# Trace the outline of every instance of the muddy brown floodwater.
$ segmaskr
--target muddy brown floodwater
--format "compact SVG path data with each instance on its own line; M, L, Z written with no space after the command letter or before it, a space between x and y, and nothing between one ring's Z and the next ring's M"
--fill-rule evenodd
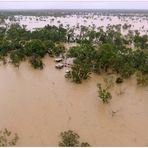
M120 86L115 86L111 91L113 98L109 104L105 105L98 99L97 89L96 84L103 81L103 76L92 75L92 78L79 85L71 82L64 78L64 75L66 68L59 70L55 69L54 60L47 57L43 60L46 65L42 71L32 69L30 65L26 62L22 63L19 69L14 67L10 64L0 66L0 129L7 128L14 132L18 133L20 139L16 146L58 146L59 136L60 132L69 129L76 131L80 136L82 141L86 141L93 146L148 146L148 141L148 88L141 88L137 86L134 78L126 81ZM122 95L118 93L123 92ZM111 112L117 112L114 114Z

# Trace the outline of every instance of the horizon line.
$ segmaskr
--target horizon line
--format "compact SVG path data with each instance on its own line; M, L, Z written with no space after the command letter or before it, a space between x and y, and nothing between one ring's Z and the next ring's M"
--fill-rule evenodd
M0 10L144 10L148 11L148 9L144 9L136 8L138 9L134 8L135 9L131 8L101 8L95 9L91 8L93 9L89 8L80 8L82 9L78 8L48 8L50 9L47 8L43 9L45 8L41 8L29 9L30 8L26 9L28 8L24 9L15 8L7 9L1 9L0 7Z

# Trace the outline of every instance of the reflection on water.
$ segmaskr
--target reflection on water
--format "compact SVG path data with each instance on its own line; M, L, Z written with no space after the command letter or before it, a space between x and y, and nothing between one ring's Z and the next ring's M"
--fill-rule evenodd
M70 82L64 78L64 72L66 69L59 70L55 69L53 59L46 57L44 61L46 65L42 71L32 69L26 62L21 64L20 68L15 68L9 64L4 66L0 65L0 120L1 118L0 130L6 127L19 134L20 139L17 146L57 146L59 139L59 132L70 129L75 130L82 137L81 139L88 142L93 146L143 146L148 145L148 127L147 129L148 121L148 100L147 98L148 92L147 88L138 88L134 79L129 80L120 86L115 86L112 90L113 98L110 104L104 105L98 98L96 83L103 81L103 77L92 75L92 78L79 85ZM121 90L125 93L118 95ZM117 112L113 115L111 112Z

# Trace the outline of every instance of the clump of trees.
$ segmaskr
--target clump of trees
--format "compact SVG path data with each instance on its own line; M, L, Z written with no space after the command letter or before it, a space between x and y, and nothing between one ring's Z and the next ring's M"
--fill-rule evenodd
M79 139L80 137L78 134L71 130L69 130L67 131L61 132L60 137L61 137L61 141L59 142L59 146L62 147L88 147L91 145L89 143L85 142L80 143Z
M140 35L138 32L133 38L133 40L136 48L137 47L139 49L148 49L148 36L146 35L140 36Z
M125 23L122 27L125 31L126 30L132 26Z
M111 71L118 74L122 79L128 78L132 75L137 71L140 71L144 75L148 73L148 51L147 53L148 45L148 35L142 35L137 31L131 31L125 36L121 34L121 25L108 25L105 32L100 26L97 31L93 29L88 28L84 26L81 26L80 34L73 36L73 42L79 43L79 45L71 48L67 51L65 49L63 43L68 41L69 29L64 29L61 24L59 27L53 26L48 25L42 28L39 28L31 32L32 31L27 30L25 26L21 26L18 24L13 24L7 27L0 27L0 59L4 61L10 55L11 63L18 67L21 61L29 58L29 61L34 68L39 67L43 67L41 61L44 56L49 53L49 49L52 56L64 56L66 52L68 57L72 57L76 59L71 69L71 73L67 77L78 83L79 83L88 78L89 78L91 73L94 72L98 74L106 72ZM129 26L125 25L123 26L126 28Z
M39 57L44 57L47 52L47 49L45 49L44 45L41 40L35 39L34 39L30 41L27 41L24 47L24 51L25 55L30 57L31 56L35 55Z
M61 55L59 54L64 54L65 50L64 46L59 42L65 42L66 38L66 29L65 29L60 26L59 27L47 25L41 29L37 29L34 31L28 31L25 26L20 26L20 25L16 23L11 25L6 28L4 27L0 27L0 59L4 61L6 57L10 55L11 63L15 66L19 67L20 62L28 58L30 59L29 61L34 68L38 68L38 66L41 70L43 68L42 59L48 52L49 49L52 49L52 55L57 56Z
M116 41L111 39L115 38L113 33L112 35L110 31L109 33L104 35L103 39L101 39L101 42L94 43L88 42L90 41L81 43L77 46L70 48L68 52L67 53L67 57L72 57L76 59L75 61L80 61L76 63L74 63L74 68L72 66L72 72L74 72L77 70L73 69L76 67L80 67L84 68L86 63L87 67L87 71L83 71L90 76L91 73L94 72L98 74L104 73L110 73L110 72L118 74L121 79L125 79L128 78L133 75L136 71L140 71L144 74L148 74L148 53L146 49L145 50L139 49L135 49L135 50L129 47L127 47L127 43L123 41L126 40L122 37L116 37L120 40L120 44L118 41L119 44L113 43ZM72 78L73 79L77 79L79 78L75 73Z
M93 47L87 44L80 44L80 46L72 47L67 53L67 57L72 57L77 58L74 61L74 63L71 68L71 70L66 77L71 79L75 82L77 83L81 83L83 79L84 80L85 80L89 78L92 71L92 67L91 62L93 61L93 57L94 51Z
M19 139L18 135L16 133L14 134L10 131L7 129L3 129L5 130L0 131L0 146L3 147L8 147L15 146Z
M46 40L50 40L54 42L62 42L66 41L66 36L67 30L60 26L58 27L54 26L50 26L48 25L43 28L39 29L38 29L32 32L31 34L31 38L33 39Z

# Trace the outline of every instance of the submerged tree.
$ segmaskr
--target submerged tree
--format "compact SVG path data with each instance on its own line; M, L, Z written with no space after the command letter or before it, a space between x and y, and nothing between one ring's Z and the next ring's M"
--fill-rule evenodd
M13 65L17 67L19 67L20 62L25 59L25 53L24 55L23 50L19 49L19 50L12 51L10 54L10 58Z
M148 54L147 50L148 46L148 35L142 35L137 31L131 31L125 36L121 34L121 25L108 25L105 32L101 26L97 30L85 26L81 26L80 34L76 37L72 36L72 37L68 39L72 41L76 40L80 45L70 48L67 52L66 50L63 43L67 41L67 35L73 35L74 30L64 29L61 24L59 27L53 26L48 25L42 28L38 28L31 32L26 29L27 28L16 23L6 27L0 27L0 59L5 61L6 57L10 56L12 63L17 66L19 65L20 61L28 57L32 59L32 57L37 57L41 59L49 52L52 56L63 56L67 53L67 57L71 57L76 59L74 64L71 70L71 78L75 81L79 83L84 79L88 78L91 72L94 72L99 74L103 72L107 72L107 74L109 70L118 74L123 78L128 78L132 75L137 71L141 71L144 75L148 73ZM126 24L124 27L126 28L131 26ZM37 60L30 60L35 64ZM75 38L74 40L71 38ZM130 47L136 48L134 49Z
M43 69L44 65L40 57L34 56L32 57L31 58L29 61L31 63L32 67L36 69L41 69L39 70Z
M0 131L0 146L3 147L8 147L15 146L19 139L18 135L16 134L12 134L12 132L7 129L2 130L4 131Z
M136 77L137 75L137 84L143 86L148 86L148 74L142 74L142 72L137 72Z
M81 63L81 61L77 61L79 60L75 61L75 63L73 64L69 73L68 72L66 77L71 79L75 82L77 83L81 83L82 81L83 80L84 80L90 77L91 72L90 69L90 65L87 63Z
M64 147L81 147L79 146L85 147L89 147L90 145L86 142L82 142L81 144L79 140L80 136L78 134L71 130L66 131L62 132L61 131L60 138L61 136L61 141L59 142L59 146Z

